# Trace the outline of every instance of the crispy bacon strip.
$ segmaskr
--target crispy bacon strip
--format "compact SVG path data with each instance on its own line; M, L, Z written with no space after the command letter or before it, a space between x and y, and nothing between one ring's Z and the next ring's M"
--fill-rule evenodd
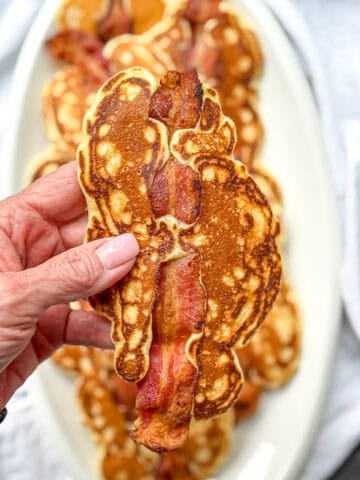
M150 194L153 212L157 218L167 214L171 214L176 218L181 221L189 224L194 222L199 214L200 192L201 188L198 174L189 167L181 165L178 161L172 159L162 168L156 176Z
M153 312L153 340L150 352L150 364L148 372L144 380L138 384L139 388L137 399L137 405L140 415L135 425L136 429L133 433L133 437L137 442L145 444L153 450L160 452L175 449L182 445L187 437L192 408L195 381L197 373L194 367L187 358L186 351L186 346L189 336L201 330L204 314L204 293L199 280L199 274L200 262L197 254L190 254L185 257L163 264L160 268L158 282L159 296Z
M47 40L46 45L49 52L54 58L59 59L78 66L89 75L103 83L110 75L108 62L104 57L102 53L103 44L93 35L78 31L68 30L70 31L60 32Z
M153 118L161 121L168 126L170 134L176 129L189 128L193 128L196 124L200 115L202 100L202 86L195 71L182 74L175 71L170 71L160 82L159 87L152 97L150 108L149 116Z

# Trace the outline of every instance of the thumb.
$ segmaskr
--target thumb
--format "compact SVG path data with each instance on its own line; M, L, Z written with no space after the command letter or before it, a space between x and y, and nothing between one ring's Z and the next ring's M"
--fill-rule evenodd
M135 237L129 233L118 236L94 241L66 251L54 257L40 265L15 274L19 278L18 289L25 288L31 296L30 302L36 311L27 314L39 314L52 305L63 303L68 303L82 297L87 297L100 292L111 286L126 275L134 264L139 248Z

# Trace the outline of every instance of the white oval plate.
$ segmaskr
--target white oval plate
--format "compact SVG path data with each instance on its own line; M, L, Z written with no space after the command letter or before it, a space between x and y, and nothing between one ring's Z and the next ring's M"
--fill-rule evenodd
M264 395L257 415L237 428L233 451L227 463L217 478L223 480L283 480L296 478L303 466L317 427L331 370L339 323L338 254L338 234L335 203L316 110L310 90L290 44L276 21L260 0L239 0L234 2L253 23L260 37L266 60L266 69L261 84L261 113L266 127L266 141L262 156L265 163L279 180L284 192L286 231L290 246L288 266L292 282L300 303L304 322L303 352L300 370L292 382L280 391ZM42 124L40 95L44 83L54 73L55 65L43 47L44 40L53 32L53 18L58 2L47 0L24 45L17 68L12 107L14 116L9 121L5 150L1 160L3 193L11 193L21 188L27 163L44 149L47 143ZM95 449L89 433L80 423L79 412L75 397L75 385L48 361L34 374L31 388L43 422L55 440L59 451L76 480L88 480L96 477L93 471Z

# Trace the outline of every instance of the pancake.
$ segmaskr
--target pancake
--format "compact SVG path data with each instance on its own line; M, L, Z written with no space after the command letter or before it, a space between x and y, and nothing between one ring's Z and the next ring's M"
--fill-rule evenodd
M96 376L83 379L78 392L78 397L82 410L84 422L94 435L96 441L99 446L99 452L101 460L101 472L104 479L114 480L120 472L126 472L127 478L138 479L151 479L155 478L153 474L154 468L159 461L156 455L144 448L135 444L128 434L128 427L125 413L119 408L105 382Z
M233 409L229 409L226 413L214 418L208 420L192 421L189 432L189 436L184 445L179 449L173 452L168 452L161 454L161 459L157 474L158 480L199 480L208 478L217 473L228 457L233 440L234 420L234 413Z
M115 369L126 380L138 383L137 407L140 413L131 436L138 442L158 452L178 448L186 439L192 414L198 419L208 418L226 411L235 401L243 382L242 375L235 351L247 343L265 318L278 292L281 268L275 240L278 228L265 198L240 162L234 159L232 152L236 137L234 123L223 115L216 92L200 84L195 73L183 74L169 72L159 85L151 73L141 68L133 68L115 75L100 89L95 102L84 120L83 138L78 151L79 179L88 203L89 218L87 241L130 231L138 239L140 250L135 266L125 279L91 300L92 305L112 322L112 336L115 347Z
M51 356L56 365L66 371L73 376L76 375L76 376L80 375L84 377L91 377L97 374L101 369L108 376L109 372L113 371L113 352L100 350L98 349L81 346L74 346L64 345Z
M278 220L281 225L283 216L283 198L282 194L281 189L277 181L274 177L268 170L261 166L257 165L249 171L251 175L268 201L271 207L273 214Z
M246 347L236 352L243 370L245 379L243 387L240 391L234 406L236 421L240 421L255 414L258 408L262 390L259 386L251 382L249 376L249 372L252 367L252 358L249 352L249 348Z
M86 111L93 101L96 92L100 85L99 82L88 77L84 73L78 66L67 66L59 70L45 86L43 90L43 112L45 128L48 138L54 145L57 150L63 152L66 158L74 159L76 154L76 150L81 139L81 130L83 118Z
M299 365L301 350L301 323L298 310L293 293L287 285L286 280L282 280L279 294L269 314L265 320L262 326L254 336L249 345L245 347L245 354L248 358L248 378L254 384L264 389L274 389L279 388L286 384L295 374ZM240 361L243 359L242 350L240 350Z
M142 0L127 0L127 7L129 11L132 22L132 32L135 34L141 34L147 31L162 19L164 13L166 1L162 0L148 0L145 2Z
M104 48L104 56L109 61L111 72L116 73L129 67L140 66L147 69L158 78L166 74L167 70L172 69L183 69L183 57L184 53L189 47L191 43L191 31L188 23L178 15L174 13L173 15L168 15L162 20L149 30L140 35L127 34L116 37L109 41Z
M59 150L52 145L51 145L40 155L31 163L28 169L26 176L26 184L32 183L39 178L53 172L58 168L74 158L70 158L68 154Z
M98 22L105 13L109 7L110 0L62 0L57 13L57 20L59 31L63 31L76 30L91 34L95 34L97 31L97 26Z

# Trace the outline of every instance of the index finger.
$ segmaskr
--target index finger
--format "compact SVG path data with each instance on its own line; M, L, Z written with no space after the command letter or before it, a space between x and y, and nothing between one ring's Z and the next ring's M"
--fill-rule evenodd
M77 161L72 161L65 165L60 167L54 172L39 179L32 184L23 191L23 199L27 204L38 212L43 219L59 223L65 223L75 219L82 215L86 209L86 202L77 179Z

